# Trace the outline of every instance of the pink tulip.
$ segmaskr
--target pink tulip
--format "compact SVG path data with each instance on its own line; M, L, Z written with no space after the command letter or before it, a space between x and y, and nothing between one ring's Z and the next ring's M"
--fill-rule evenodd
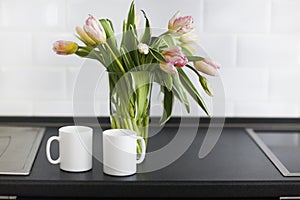
M188 61L187 59L182 52L180 47L176 46L172 46L174 47L170 47L163 49L162 53L165 58L167 62L167 63L171 63L173 66L178 67L182 67L186 65Z
M99 21L96 19L91 15L90 15L86 21L84 26L84 30L90 38L96 42L97 44L101 44L106 42L106 35L104 29Z
M208 59L204 59L204 62L209 65L213 67L215 69L220 69L220 64L217 63L213 61Z
M175 67L170 63L160 63L160 68L164 71L169 74L177 74L177 71Z
M208 75L215 76L217 76L217 70L220 69L220 65L208 59L204 59L203 61L198 61L194 62L194 67L199 71Z
M182 34L187 33L193 30L194 29L193 24L194 21L192 17L190 16L179 17L180 14L179 11L171 18L170 22L169 20L168 28L171 33Z
M59 40L61 41L56 41L53 45L53 49L57 54L62 55L67 55L75 53L77 51L78 47L77 43L70 41L65 41Z

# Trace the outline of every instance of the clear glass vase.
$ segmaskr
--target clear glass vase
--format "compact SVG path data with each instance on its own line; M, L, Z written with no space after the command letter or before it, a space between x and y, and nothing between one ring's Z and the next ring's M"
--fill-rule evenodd
M150 107L152 84L152 74L147 71L137 71L133 72L128 72L125 74L119 74L115 72L108 72L109 78L110 100L110 116L111 128L116 129L128 129L133 130L140 136L144 138L147 146L148 133L149 125ZM140 154L141 152L141 145L138 141L137 149L137 153Z

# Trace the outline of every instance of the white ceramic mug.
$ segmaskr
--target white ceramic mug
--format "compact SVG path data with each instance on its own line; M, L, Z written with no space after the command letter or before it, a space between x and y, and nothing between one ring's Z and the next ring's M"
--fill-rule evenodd
M142 163L145 157L145 142L143 138L139 136L137 136L135 132L131 130L121 129L111 129L103 131L103 172L106 174L116 176L126 176L131 175L136 173L137 168L137 164ZM139 159L137 159L137 140L140 140L142 147L142 151L141 155Z
M92 148L93 132L92 128L83 126L67 126L59 128L59 136L53 136L48 139L46 146L46 153L48 161L53 164L60 164L60 169L65 171L76 172L80 172L90 170L92 167ZM56 139L59 143L59 155L58 159L54 160L51 157L50 151L51 143Z

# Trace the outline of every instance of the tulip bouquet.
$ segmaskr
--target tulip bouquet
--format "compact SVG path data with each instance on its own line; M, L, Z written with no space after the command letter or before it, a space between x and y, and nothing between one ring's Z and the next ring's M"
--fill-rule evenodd
M187 94L189 94L199 105L208 116L209 114L206 106L202 97L194 85L190 80L184 69L191 70L199 79L199 83L207 95L212 96L211 92L204 74L213 76L217 75L218 65L209 59L194 55L194 50L191 44L196 43L193 24L195 22L191 16L180 17L178 12L170 19L167 31L158 36L154 36L151 31L150 22L144 11L141 11L145 19L145 27L143 30L137 29L136 22L136 15L134 2L132 2L128 13L127 20L124 20L122 37L120 43L117 39L112 22L108 19L102 19L98 20L91 15L87 19L83 27L76 27L77 38L83 43L83 46L71 41L58 41L54 43L53 49L57 54L66 55L74 54L84 58L94 59L98 61L105 67L109 77L111 124L112 128L122 128L134 130L147 141L148 133L149 116L152 88L152 83L158 83L161 89L160 91L163 95L163 99L162 103L163 107L162 114L160 121L162 125L169 120L172 113L174 98L177 98L185 107L188 112L190 108ZM137 151L140 152L139 146Z

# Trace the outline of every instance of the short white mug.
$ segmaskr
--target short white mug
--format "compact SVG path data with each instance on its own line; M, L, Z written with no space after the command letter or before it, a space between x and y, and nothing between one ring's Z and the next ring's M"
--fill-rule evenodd
M46 153L48 161L53 164L60 164L60 169L65 171L76 172L81 172L90 170L92 167L92 148L93 132L92 128L84 126L67 126L59 128L59 136L53 136L48 139L46 146ZM58 159L54 160L51 157L50 151L51 143L56 139L59 143L59 155Z
M116 176L126 176L131 175L136 173L137 168L137 164L142 163L145 157L145 142L143 138L139 136L137 136L135 131L124 129L108 129L103 132L103 172L106 174ZM141 155L139 159L137 159L137 140L140 140L142 145L142 151Z

